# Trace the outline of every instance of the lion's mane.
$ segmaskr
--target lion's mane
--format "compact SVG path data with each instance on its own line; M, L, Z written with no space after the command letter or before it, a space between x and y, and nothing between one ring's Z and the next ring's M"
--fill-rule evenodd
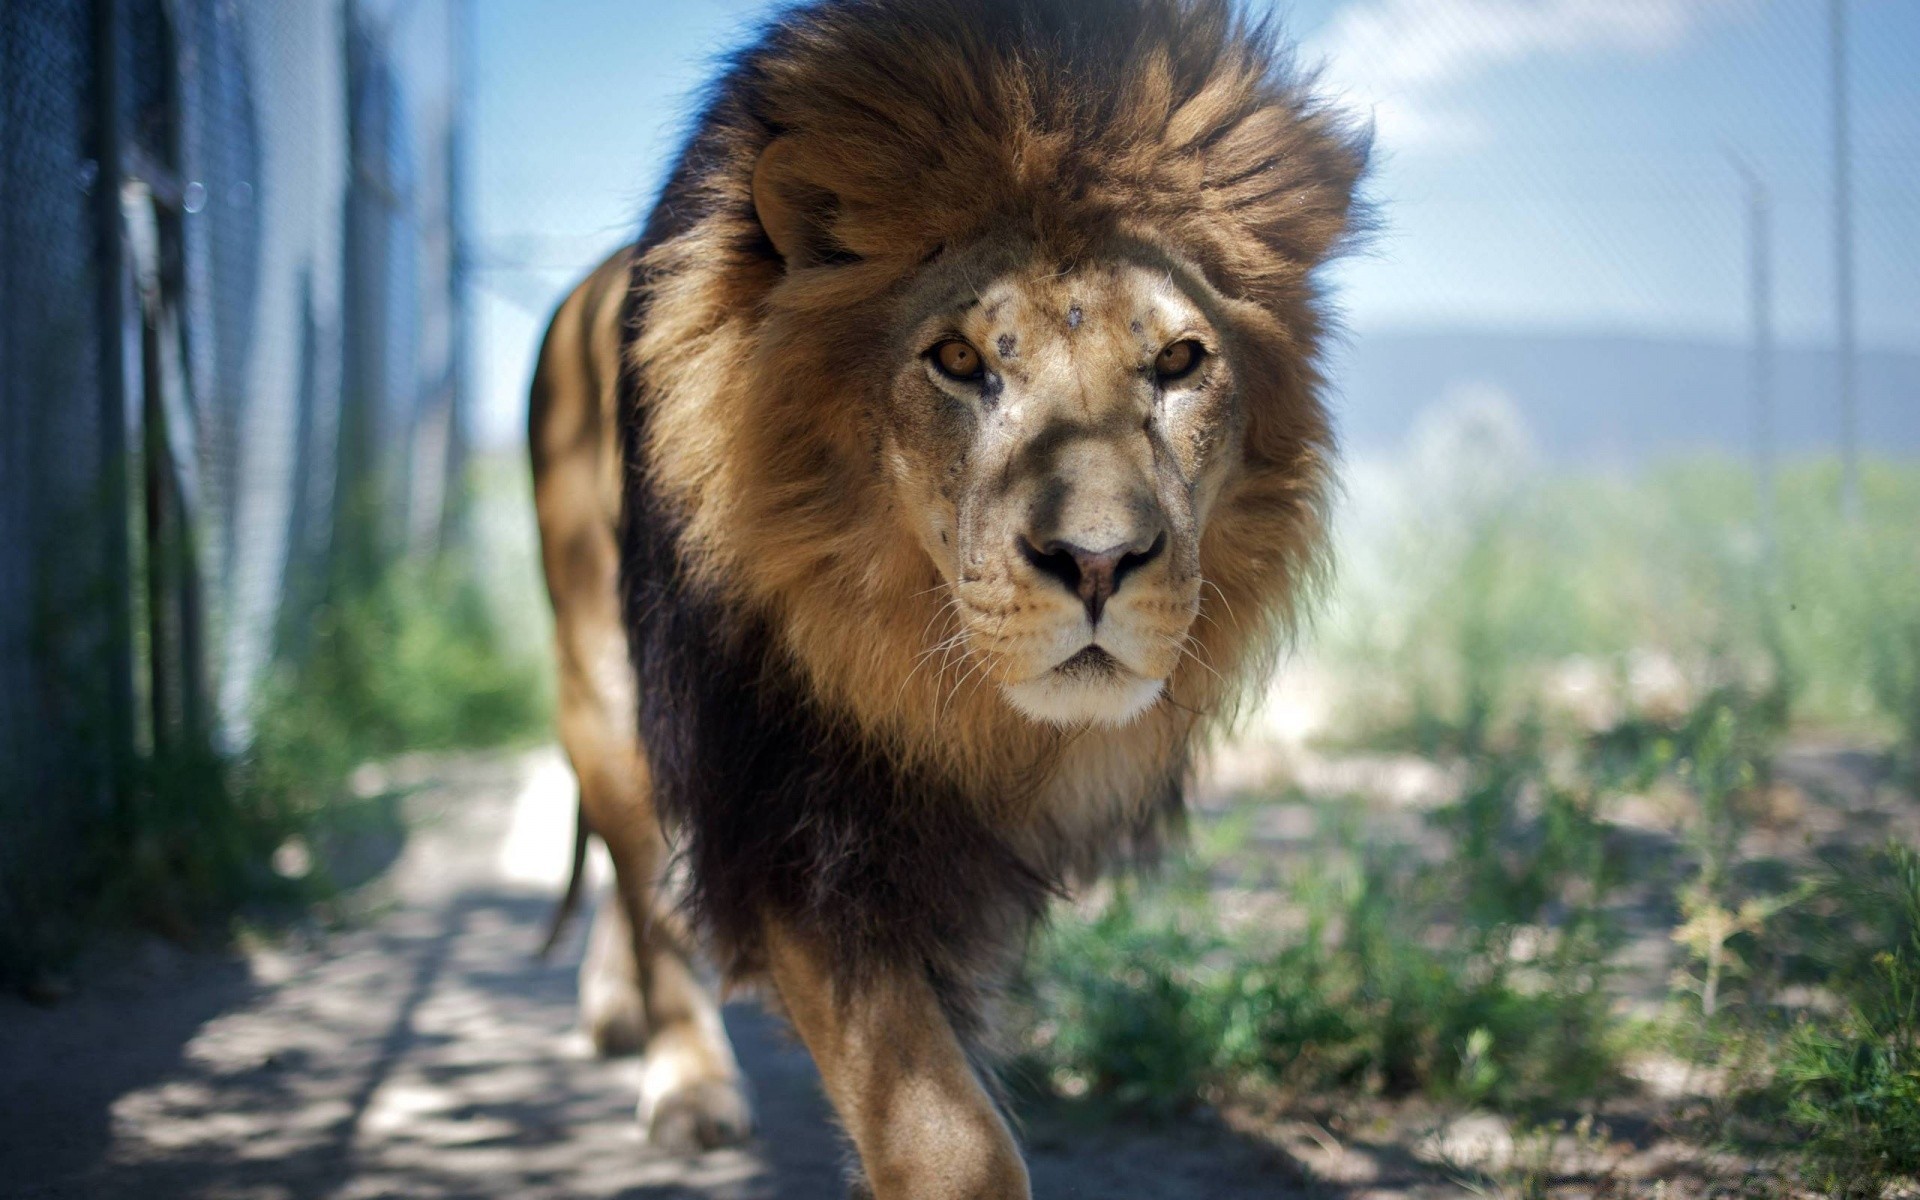
M1313 272L1353 232L1366 140L1317 102L1274 33L1220 0L842 0L801 6L776 18L720 79L643 233L628 312L622 426L627 463L622 580L655 795L692 867L695 909L734 969L753 969L760 923L774 918L830 942L850 972L884 960L929 968L964 1024L975 978L1019 935L1067 875L1177 809L1188 744L1260 674L1318 560L1331 442L1315 361L1326 327ZM965 688L915 663L945 633L937 573L896 516L878 456L877 403L890 369L875 345L895 289L941 248L999 234L1021 238L1059 268L1125 240L1167 248L1225 298L1248 414L1245 456L1210 520L1200 552L1207 587L1193 658L1169 683L1169 699L1127 730L1065 735L1015 716L989 687ZM815 263L790 271L757 222L751 192L755 163L775 137L786 138L794 171L809 183L822 240ZM1115 823L1090 825L1034 808L1073 789L1130 794Z

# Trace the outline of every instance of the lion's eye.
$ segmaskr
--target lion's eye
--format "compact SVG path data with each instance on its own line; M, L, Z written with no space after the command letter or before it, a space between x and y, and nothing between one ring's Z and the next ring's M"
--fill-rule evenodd
M938 344L931 352L932 361L941 372L950 378L961 381L973 381L979 379L983 373L983 363L978 351L966 342L958 339L949 339Z
M1155 371L1160 381L1172 381L1190 374L1203 358L1205 351L1196 340L1184 339L1170 344L1160 352L1155 361Z

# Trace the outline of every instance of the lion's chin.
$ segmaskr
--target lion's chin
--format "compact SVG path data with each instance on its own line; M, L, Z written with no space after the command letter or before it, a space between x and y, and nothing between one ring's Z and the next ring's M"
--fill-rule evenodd
M1064 664L1032 680L1002 685L1003 693L1014 708L1032 720L1064 727L1091 725L1120 726L1130 723L1154 703L1163 688L1163 681L1145 678L1121 666L1104 652L1091 647ZM1091 655L1103 660L1091 666L1081 661Z

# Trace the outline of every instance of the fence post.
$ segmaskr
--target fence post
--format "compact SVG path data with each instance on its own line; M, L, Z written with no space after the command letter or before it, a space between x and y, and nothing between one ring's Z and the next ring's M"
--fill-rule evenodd
M106 780L110 799L117 804L126 786L134 739L134 713L129 498L128 417L126 399L125 324L125 254L121 198L123 166L119 78L120 24L117 0L94 0L95 158L98 170L93 195L96 230L96 276L100 402L99 445L104 526L101 532L103 631L100 668L105 675L106 739L111 759Z

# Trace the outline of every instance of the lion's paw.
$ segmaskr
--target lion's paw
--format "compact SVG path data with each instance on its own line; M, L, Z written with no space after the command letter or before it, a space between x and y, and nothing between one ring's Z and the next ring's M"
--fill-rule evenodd
M691 1082L668 1093L650 1105L643 1105L639 1116L651 1145L665 1152L682 1156L743 1143L751 1136L753 1125L750 1104L738 1082L710 1080Z
M580 1020L598 1055L604 1058L626 1057L641 1054L645 1043L645 1019L639 990L630 983L603 981L590 988L583 988Z

